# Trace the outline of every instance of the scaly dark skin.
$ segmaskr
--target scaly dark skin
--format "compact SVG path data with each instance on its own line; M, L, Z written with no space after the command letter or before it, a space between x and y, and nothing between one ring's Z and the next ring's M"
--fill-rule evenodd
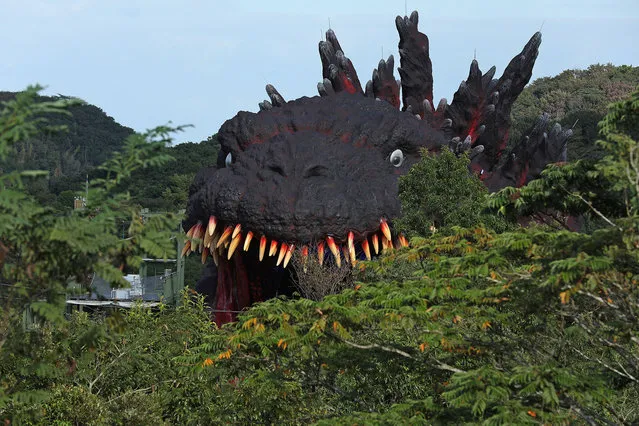
M541 37L538 32L511 62L500 79L493 79L494 67L483 75L474 60L468 78L460 86L450 106L443 99L435 109L432 100L432 75L428 50L428 38L417 30L418 16L415 11L410 17L397 18L396 23L400 35L401 77L403 108L399 110L399 85L393 75L394 59L381 62L363 91L352 63L345 56L333 32L329 31L319 47L324 79L317 87L321 97L303 98L288 102L270 85L266 89L271 100L260 103L260 113L241 112L223 124L217 135L221 146L216 168L201 170L191 186L184 227L190 240L183 253L198 251L209 265L207 273L196 287L214 308L216 322L220 324L234 320L234 313L258 301L291 291L289 263L295 252L304 262L310 256L338 267L371 257L383 249L407 244L406 238L393 232L390 220L401 214L398 192L398 177L406 173L420 157L422 148L435 153L445 148L458 153L469 152L472 168L492 191L509 185L518 186L537 176L546 163L564 160L569 132L556 127L546 134L548 120L544 117L522 142L506 153L511 106L531 76Z

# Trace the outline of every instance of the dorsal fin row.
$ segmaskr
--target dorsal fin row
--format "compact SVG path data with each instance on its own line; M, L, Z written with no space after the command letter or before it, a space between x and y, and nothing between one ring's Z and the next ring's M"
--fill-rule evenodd
M476 60L472 61L467 79L461 83L450 104L443 97L436 106L433 102L433 80L428 37L418 30L419 16L415 10L409 17L397 17L395 21L400 40L398 45L400 57L399 80L394 77L394 58L391 54L387 60L381 60L363 90L354 66L345 54L334 32L330 29L326 33L326 40L319 43L323 79L317 86L320 96L331 96L340 92L366 96L382 100L427 122L430 126L443 132L450 140L449 146L455 151L472 150L472 168L484 179L494 180L492 174L504 172L505 163L513 161L504 158L503 154L508 144L512 105L530 79L541 41L541 35L538 31L531 38L520 53L511 60L501 77L495 79L495 66L491 67L486 73L482 73ZM285 101L273 86L267 85L266 91L270 99L259 104L262 110L283 105ZM555 151L565 149L565 144L556 141L547 145L555 148L545 151L545 163L560 160L561 154L551 155ZM533 158L529 145L514 155L518 158ZM565 141L567 137L555 139ZM564 146L559 150L555 146Z

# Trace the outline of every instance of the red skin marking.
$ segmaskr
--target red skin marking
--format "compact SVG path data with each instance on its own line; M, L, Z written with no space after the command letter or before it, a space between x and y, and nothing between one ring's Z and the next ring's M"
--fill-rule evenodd
M341 135L340 138L344 143L347 143L351 141L351 137L352 137L351 133L348 133L348 132Z
M480 111L476 110L473 112L473 116L470 123L467 134L471 137L471 143L474 143L477 139L477 134L476 134L478 127L479 121L481 117L481 115Z
M527 162L526 164L522 171L517 183L517 187L521 187L521 186L525 185L529 166Z
M391 97L390 102L396 109L399 109L401 105L399 95L395 95ZM432 101L432 99L429 100ZM422 117L423 119L423 116Z
M362 136L354 142L354 145L359 148L361 148L365 146L367 142L367 136L363 135L365 136Z
M496 155L497 160L499 160L507 144L509 136L509 131L506 131L504 135L498 148L497 157Z
M289 125L282 125L282 127L276 129L270 133L263 134L263 133L258 134L252 137L248 142L249 145L260 144L282 133L282 132L293 133L300 131L310 130L319 132L327 135L331 135L334 133L329 129L325 129L317 128L313 126L298 126L296 129Z
M353 84L352 83L344 73L341 73L341 82L343 87L345 91L351 94L355 94L357 91Z
M574 216L569 216L567 220L567 225L570 229L574 231L578 231L581 227L580 223L579 222Z

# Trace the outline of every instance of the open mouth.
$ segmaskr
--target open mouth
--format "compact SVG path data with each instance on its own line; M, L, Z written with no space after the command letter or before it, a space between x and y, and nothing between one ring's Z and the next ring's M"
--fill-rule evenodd
M294 290L294 268L289 268L293 256L299 256L299 263L304 271L310 258L314 257L319 264L328 267L354 266L358 261L367 260L385 250L408 246L408 241L402 234L392 235L391 227L385 218L380 218L378 229L366 232L349 231L347 235L341 236L328 235L319 241L299 242L288 242L278 241L256 231L243 229L241 224L229 224L211 215L207 223L199 221L189 229L182 256L200 252L203 265L211 256L217 268L217 278L214 299L210 303L215 313L215 321L220 324L235 320L236 313L256 302L262 301L280 295L290 295Z

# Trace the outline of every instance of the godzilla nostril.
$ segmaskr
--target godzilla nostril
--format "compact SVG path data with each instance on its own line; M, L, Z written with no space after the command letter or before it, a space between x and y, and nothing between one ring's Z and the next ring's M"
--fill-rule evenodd
M287 177L287 175L283 168L280 166L276 165L272 165L268 167L271 171L280 175L284 177Z
M320 165L313 165L311 166L310 166L305 169L303 177L306 178L314 177L327 176L329 175L329 170L326 166Z

